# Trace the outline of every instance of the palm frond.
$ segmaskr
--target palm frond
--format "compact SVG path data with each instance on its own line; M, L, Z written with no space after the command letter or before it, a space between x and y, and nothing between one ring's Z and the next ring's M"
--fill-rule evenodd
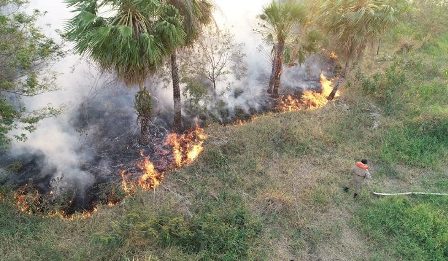
M89 56L105 70L114 71L127 85L140 84L161 64L170 51L184 43L186 38L181 17L176 9L162 0L66 0L67 4L72 7L75 15L66 25L66 37L75 43L75 51L83 55ZM109 17L100 15L100 8L106 8L109 12Z

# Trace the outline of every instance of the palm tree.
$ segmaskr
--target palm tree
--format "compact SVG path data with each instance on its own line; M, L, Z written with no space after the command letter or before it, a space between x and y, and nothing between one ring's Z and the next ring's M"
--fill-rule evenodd
M381 0L325 0L321 6L320 17L320 21L323 28L333 41L341 58L345 60L345 64L340 78L345 78L353 61L359 59L362 55L368 44L377 39L394 24L398 21L398 16L405 1L395 0L397 1ZM338 83L333 90L328 99L332 100L338 90L340 84Z
M201 32L203 26L209 23L212 19L212 6L207 0L168 0L169 3L175 7L183 18L183 29L186 33L186 40L184 44L186 46L191 45L197 38ZM174 50L171 54L171 69L173 88L174 112L174 128L178 131L182 130L181 101L181 97L179 73L179 68L177 58L177 50Z
M140 90L136 97L136 108L141 126L142 143L147 143L146 133L147 133L151 107L150 105L151 97L144 84L148 76L155 71L164 60L178 46L184 43L186 34L183 29L181 17L176 9L162 0L143 1L139 0L66 0L69 6L74 8L75 16L67 23L66 34L67 38L75 43L75 51L80 54L86 55L93 59L103 70L115 72L119 79L129 86L138 85Z
M304 32L303 28L306 23L306 9L304 5L294 0L288 0L280 2L274 1L264 8L263 13L258 17L261 19L260 28L261 26L260 32L268 43L273 44L273 58L272 69L268 91L273 97L278 97L283 64L285 55L290 48L295 48L294 45L297 44L300 37Z

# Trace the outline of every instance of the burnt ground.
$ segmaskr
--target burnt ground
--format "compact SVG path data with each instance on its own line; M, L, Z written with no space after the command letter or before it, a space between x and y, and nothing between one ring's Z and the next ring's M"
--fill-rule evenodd
M134 110L128 105L133 104L133 93L121 88L111 90L103 90L84 101L69 119L69 125L76 131L77 139L80 145L74 153L81 155L86 155L76 166L62 167L60 163L53 162L41 151L29 151L20 154L4 153L0 158L0 165L5 166L10 175L0 179L0 184L8 187L16 191L18 195L40 195L38 198L31 196L29 204L37 206L29 211L44 213L54 211L61 211L67 215L79 212L92 211L97 204L119 203L125 195L121 188L122 179L120 172L124 170L133 180L142 175L137 163L142 160L142 154L150 159L159 173L163 173L172 167L173 159L172 148L164 143L166 137L172 128L171 123L172 113L155 109L159 114L152 119L149 133L150 143L144 146L139 143L139 129ZM184 130L190 129L197 125L204 126L211 122L218 122L224 125L232 124L236 121L247 121L254 115L272 110L276 105L277 100L269 98L267 94L259 100L256 108L249 105L241 107L225 108L209 113L204 113L197 115L184 115ZM284 84L281 95L289 94L299 99L304 89L320 91L320 79L315 72L315 76L304 79L299 75L294 78L289 78ZM330 70L334 70L334 64L330 61L320 61ZM240 98L241 90L233 93L235 99ZM296 73L293 68L290 73Z

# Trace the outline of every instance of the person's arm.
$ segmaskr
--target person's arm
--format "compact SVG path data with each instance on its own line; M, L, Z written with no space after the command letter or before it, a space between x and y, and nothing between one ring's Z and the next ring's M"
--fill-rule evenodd
M365 170L365 178L367 179L371 179L371 175L369 171L370 170Z

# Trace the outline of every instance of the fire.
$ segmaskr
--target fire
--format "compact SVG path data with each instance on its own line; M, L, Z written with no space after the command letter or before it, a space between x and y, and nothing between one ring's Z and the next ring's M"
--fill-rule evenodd
M58 211L52 212L47 216L53 218L55 217L70 221L78 220L82 220L91 218L98 210L97 208L92 209L94 210L89 211L85 211L80 213L76 213L72 215L68 215L63 211Z
M331 94L333 88L332 87L332 82L326 78L324 74L321 74L320 79L321 85L321 89L322 87L321 93L319 93L311 91L306 91L304 92L302 97L302 101L308 109L315 109L320 108L324 106L328 103L327 97Z
M254 121L258 119L257 115L251 115L253 116L249 116L251 117L247 119L238 119L231 124L234 126L242 126Z
M148 157L143 156L143 154L141 155L144 157L143 161L139 163L139 168L143 171L143 175L139 178L138 183L141 188L145 190L153 189L159 186L162 175L158 173L155 169L154 164L150 161Z
M130 180L129 177L128 173L124 170L120 171L121 180L121 185L125 193L126 192L128 194L134 190L134 186Z
M324 106L329 102L327 98L331 93L333 89L331 80L328 80L324 74L321 74L320 79L322 91L320 92L316 92L308 90L304 92L301 98L295 97L290 95L288 96L282 97L278 104L277 109L282 112L290 112L299 111L305 109L315 109L320 108ZM339 96L339 92L336 95L337 98Z
M282 112L291 112L298 111L302 109L302 105L301 100L297 97L293 97L295 96L287 95L289 96L282 97L277 106L277 109Z
M233 125L236 126L242 126L248 122L249 121L245 121L243 120L239 119L235 121Z
M338 55L333 51L332 51L329 56L330 58L334 60L338 59Z
M175 133L169 134L164 143L172 147L173 161L171 165L172 167L177 168L192 163L200 155L203 150L203 144L207 137L204 130L197 126L195 129L185 134L180 135ZM142 160L138 162L137 167L142 171L142 175L137 179L133 179L131 174L124 170L120 172L121 180L121 186L126 195L133 194L138 187L144 190L156 189L160 184L164 175L156 170L154 163L141 151L140 153ZM108 205L117 204L113 202Z
M19 210L24 213L32 214L34 211L39 209L39 202L40 196L39 192L35 190L31 191L28 191L28 187L27 184L24 188L17 192L16 192L14 196L16 200L16 205Z
M192 163L202 152L204 150L203 145L207 137L204 130L196 125L196 128L188 133L180 135L175 133L168 135L165 144L172 146L174 159L174 167L180 167Z
M29 215L39 213L43 213L45 208L43 205L42 199L43 194L39 194L38 190L31 190L27 185L18 192L16 192L14 196L16 200L16 206L21 212ZM90 211L86 211L79 213L72 214L68 214L63 210L54 210L48 213L47 212L47 217L57 217L62 219L71 221L90 218L96 211L97 213L97 208L94 208ZM51 190L47 195L52 195L53 193Z
M322 91L322 93L321 94L326 97L328 97L331 93L333 89L332 86L332 81L327 79L325 75L322 73L321 73L320 77L321 81L320 79Z
M153 162L141 150L140 154L142 158L136 165L141 172L138 176L136 171L133 172L125 170L120 171L121 180L121 184L117 184L122 187L118 191L112 186L112 190L104 204L110 208L118 204L126 197L135 193L137 189L148 190L157 188L161 183L164 176L164 172L159 172ZM80 212L72 213L71 209L48 210L47 204L51 204L53 199L57 196L55 192L51 191L41 194L31 186L25 185L14 194L17 209L22 212L28 214L43 214L48 217L55 217L70 221L74 220L91 218L98 209L94 206L90 209ZM166 171L189 164L196 160L204 149L203 145L207 137L204 130L196 125L196 128L187 133L181 135L177 134L172 134L168 135L165 141L165 145L170 145L172 148L173 159L168 162L170 167ZM166 156L171 153L164 151L161 155ZM0 193L0 202L3 198ZM72 201L67 203L71 205Z
M140 170L144 173L137 179L131 179L131 175L123 169L120 173L121 179L121 186L124 192L128 195L134 193L138 187L144 190L154 189L159 186L162 179L163 175L157 172L153 163L149 159L149 158L143 155L143 152L140 153L143 158L137 165ZM109 201L108 206L115 206L118 202L113 201Z

